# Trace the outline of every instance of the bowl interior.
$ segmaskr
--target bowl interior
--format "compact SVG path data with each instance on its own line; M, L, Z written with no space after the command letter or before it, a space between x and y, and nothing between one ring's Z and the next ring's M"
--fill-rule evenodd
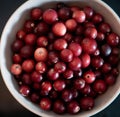
M6 25L3 31L1 38L1 72L5 83L11 93L19 103L20 103L26 108L36 114L45 117L61 117L63 116L68 117L72 117L72 115L63 115L61 116L56 114L52 112L45 112L42 110L36 105L30 102L30 101L19 94L17 84L13 77L10 73L10 67L12 63L10 62L12 61L11 58L12 53L11 52L11 45L15 37L17 30L19 30L23 24L25 20L29 18L29 12L31 8L37 7L41 7L44 9L52 7L54 7L57 2L62 1L70 5L76 5L81 7L86 6L90 6L96 11L102 14L106 22L108 22L111 26L114 32L116 32L119 36L120 34L120 26L120 22L118 17L115 13L115 12L111 10L111 8L101 1L99 0L93 0L90 2L88 2L88 0L47 0L29 0L16 10L15 13L11 16ZM95 102L95 106L92 110L80 113L81 114L75 115L73 116L76 117L87 117L92 115L100 111L106 107L116 98L120 91L120 76L119 76L115 85L109 88L106 93L98 97Z

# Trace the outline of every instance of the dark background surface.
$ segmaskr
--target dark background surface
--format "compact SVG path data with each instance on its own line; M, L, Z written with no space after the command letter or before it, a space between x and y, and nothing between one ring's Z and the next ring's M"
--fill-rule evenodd
M38 117L32 113L31 112L27 110L23 107L13 98L8 90L5 85L0 75L0 117L16 117L14 116L21 117ZM5 25L5 24L10 16L20 5L26 1L27 0L0 0L0 36L4 27ZM120 94L115 101L104 110L101 112L91 117L120 117ZM102 0L104 1L110 6L111 6L116 13L120 16L120 1L118 0Z

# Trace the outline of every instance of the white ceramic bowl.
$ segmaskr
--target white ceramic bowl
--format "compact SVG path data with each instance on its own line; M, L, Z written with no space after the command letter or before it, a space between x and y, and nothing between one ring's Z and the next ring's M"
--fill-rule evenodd
M105 19L111 26L114 32L115 32L120 35L120 20L119 18L113 10L106 4L103 1L99 0L29 0L19 7L13 14L8 21L3 31L1 38L1 59L0 57L1 65L1 71L3 78L4 81L8 89L15 99L26 108L32 112L40 116L45 117L73 117L73 115L63 115L61 116L56 114L52 112L47 112L40 110L40 108L36 105L32 103L21 95L18 91L18 87L16 82L10 72L11 60L11 51L10 47L12 42L13 42L16 32L20 28L27 17L31 8L41 6L45 8L48 8L55 5L57 1L62 1L68 4L77 5L83 6L88 5L90 6L98 12L102 14ZM109 105L118 95L120 91L120 78L119 76L115 85L109 88L106 93L98 97L95 101L95 106L92 110L83 112L77 115L74 115L74 117L88 117L95 114L99 112Z

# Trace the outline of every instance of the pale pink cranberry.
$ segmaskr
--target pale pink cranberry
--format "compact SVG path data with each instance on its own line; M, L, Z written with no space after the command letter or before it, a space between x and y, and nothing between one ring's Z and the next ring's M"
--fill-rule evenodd
M12 64L11 68L10 69L11 73L15 75L18 75L22 73L22 66L19 64Z

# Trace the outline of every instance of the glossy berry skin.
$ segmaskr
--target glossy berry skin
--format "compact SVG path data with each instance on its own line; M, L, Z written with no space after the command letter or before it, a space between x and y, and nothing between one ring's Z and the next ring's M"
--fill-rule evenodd
M37 62L35 66L36 71L38 71L40 73L45 73L47 69L47 67L45 63L41 61L42 62Z
M89 97L82 97L84 98L80 99L80 106L82 110L91 110L94 106L94 102L93 98Z
M67 109L68 113L72 114L76 114L80 111L80 107L78 102L73 100L74 101L69 102L68 106L67 104Z
M83 76L83 77L86 82L86 83L90 84L94 82L96 78L95 79L95 75L94 72L90 71L88 71L84 73Z
M78 78L74 80L74 87L78 90L80 90L84 88L85 86L85 80L82 78Z
M34 20L40 20L40 19L42 15L42 10L39 8L33 8L31 11L31 18Z
M102 42L105 38L105 37L104 33L100 32L98 32L97 35L96 40L100 42Z
M65 79L69 79L73 78L74 75L72 74L74 74L72 70L71 69L67 69L63 74L63 76Z
M44 36L40 36L37 40L36 43L37 41L37 46L40 47L46 47L48 44L48 38Z
M97 13L92 17L92 21L94 24L98 24L102 22L103 20L103 18L101 14Z
M24 38L26 34L24 30L18 30L16 36L17 39L22 39L23 41L23 37Z
M57 62L54 67L54 68L58 73L62 73L65 72L66 68L66 64L63 62Z
M25 96L25 97L29 95L30 93L30 88L26 85L22 85L19 90L19 92L23 95L21 96Z
M39 105L41 109L46 110L50 110L51 108L51 100L48 98L42 98L40 101Z
M73 53L74 56L78 56L82 53L82 49L80 45L77 43L73 42L69 44L68 49L70 49Z
M112 50L110 46L107 44L105 44L101 46L101 53L105 56L109 56L110 55Z
M12 74L17 75L21 74L22 72L22 66L19 64L12 64L11 69L10 70Z
M81 44L83 51L89 54L93 54L97 48L97 44L95 40L90 38L84 38L81 43ZM89 49L88 50L88 48L89 48Z
M47 81L43 81L45 82L42 82L41 86L41 90L47 93L48 93L52 90L52 86L51 82Z
M56 11L53 9L48 9L44 11L43 14L43 19L46 23L51 24L52 24L58 20L58 16Z
M85 84L84 88L79 91L85 96L88 96L90 94L91 90L91 86L89 84Z
M57 91L63 91L61 90L65 89L66 85L65 81L61 79L57 79L53 84L54 89Z

